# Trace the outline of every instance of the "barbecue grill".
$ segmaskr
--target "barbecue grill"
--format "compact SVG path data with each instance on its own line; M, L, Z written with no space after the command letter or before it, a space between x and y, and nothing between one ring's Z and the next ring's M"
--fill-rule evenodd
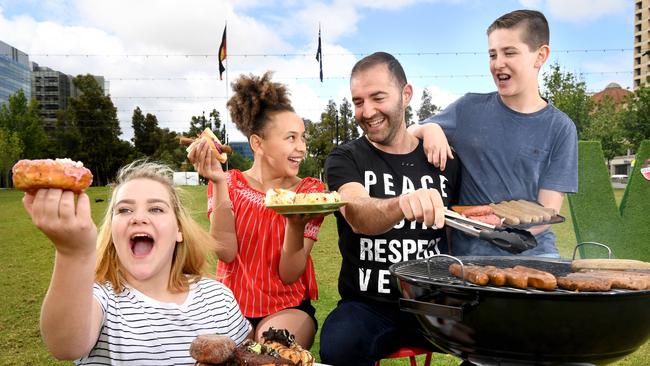
M505 268L521 265L549 272L560 277L571 272L570 261L532 257L455 257L440 255L429 258L398 263L390 267L391 273L397 277L401 292L400 309L415 313L421 324L423 332L430 342L450 353L480 365L555 365L562 364L585 365L605 365L634 352L650 338L650 291L614 290L603 292L577 292L558 289L552 291L476 285L451 275L448 268L450 264L459 262L464 265L490 265Z

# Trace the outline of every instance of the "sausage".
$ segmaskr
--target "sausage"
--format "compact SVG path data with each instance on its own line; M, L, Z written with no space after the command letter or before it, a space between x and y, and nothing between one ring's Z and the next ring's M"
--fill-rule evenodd
M515 271L519 271L528 275L528 286L531 287L543 290L550 291L554 290L557 286L557 281L554 275L548 272L543 271L528 267L518 265L513 268Z
M490 225L497 226L501 226L502 223L500 218L497 216L493 214L488 214L490 215L472 216L467 216L468 218L473 220L482 222Z
M516 288L525 289L528 287L528 274L515 270L511 268L504 269L506 276L506 282L508 285Z
M489 282L489 277L482 268L478 266L466 265L464 267L464 271L465 279L472 283L483 286L487 285ZM454 263L450 265L449 270L450 273L455 276L461 278L461 267L458 263Z
M501 269L494 266L484 266L485 272L488 276L490 281L490 284L496 286L502 286L506 284L506 273Z
M520 218L516 215L508 211L503 207L499 206L493 203L489 206L493 208L495 214L503 218L504 218L504 223L510 225L519 225L521 222Z
M581 269L589 269L612 270L650 270L650 263L637 260L623 259L577 259L572 261L571 267L573 271L577 271Z
M225 362L230 359L233 355L237 344L228 336L212 334L198 335L192 342L190 348L190 355L199 362L218 364Z
M554 208L548 208L536 203L524 200L517 200L516 203L520 206L528 209L538 214L543 216L545 221L550 221L553 216L558 215Z
M557 280L558 286L563 289L574 291L589 292L594 292L609 291L611 288L611 281L606 279L585 275L576 276L574 272L564 277L558 277Z
M594 270L590 271L587 271L576 273L612 280L612 288L635 290L643 290L650 289L650 274L646 273L642 273L621 271L603 271Z
M516 206L510 201L505 201L498 204L502 208L516 216L519 217L521 224L529 224L538 222L542 222L540 220L535 221L534 217L528 213L523 211Z
M474 216L482 216L489 215L493 213L493 209L490 206L486 205L482 205L480 206L471 206L468 208L462 211L462 214L467 217Z

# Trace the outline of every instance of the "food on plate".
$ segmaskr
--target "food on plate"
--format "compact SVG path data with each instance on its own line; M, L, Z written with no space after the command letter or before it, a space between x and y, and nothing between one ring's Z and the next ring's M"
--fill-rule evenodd
M517 225L521 224L521 221L519 217L515 214L506 210L506 208L493 203L489 205L493 208L495 214L504 219L504 223L510 225Z
M64 190L68 190L78 193L87 188L92 182L93 176L89 169L85 168L82 162L69 159L41 159L37 160L20 160L12 167L13 182L16 189L29 192L44 188L58 188Z
M551 220L557 213L554 209L545 207L537 203L524 200L511 200L498 203L489 204L493 209L495 214L503 218L505 223L510 225L531 224L542 224Z
M266 194L265 199L265 205L269 206L278 205L318 204L331 203L336 203L341 201L340 195L336 192L325 192L303 193L296 193L290 190L276 188L274 189L269 189Z
M314 356L295 342L295 337L285 329L276 329L272 327L262 333L262 339L260 343L250 340L246 340L237 347L230 337L219 335L202 335L195 338L190 348L190 355L197 360L197 365L209 366L214 365L224 365L228 366L241 365L259 366L264 365L303 366L313 366Z
M270 189L266 192L265 201L265 205L269 206L272 205L286 205L293 204L296 194L294 191L283 189L275 188L277 189Z
M291 360L295 365L309 366L313 365L314 360L313 356L309 351L302 348L299 344L295 342L295 338L287 329L275 329L271 326L268 330L262 333L262 344L276 351L283 358Z
M202 141L208 141L210 147L215 154L218 161L224 164L227 160L227 154L232 153L232 149L227 145L222 144L218 137L208 128L205 128L203 132L196 138L179 137L180 143L184 145L189 145L186 150L189 154L195 146Z
M577 259L572 261L571 267L574 272L583 269L615 270L650 270L650 263L637 260L623 259Z
M225 362L230 359L237 346L233 339L225 335L209 334L204 335L200 335L193 340L190 347L190 356L199 362L211 364L217 364Z
M494 214L487 214L489 215L471 216L466 216L470 219L494 226L501 226L502 222L501 218Z
M318 192L316 193L296 193L294 200L294 204L314 204L335 203L341 201L340 195L336 192Z
M486 205L481 205L477 206L470 206L462 210L461 214L467 217L474 216L482 216L489 215L493 213L493 209L490 206Z

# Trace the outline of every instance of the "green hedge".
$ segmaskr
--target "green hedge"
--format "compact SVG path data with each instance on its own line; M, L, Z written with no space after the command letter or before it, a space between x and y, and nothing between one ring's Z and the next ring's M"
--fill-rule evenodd
M636 156L636 162L632 170L620 207L616 205L607 167L604 162L604 156L599 142L579 141L579 193L568 195L570 210L578 243L592 241L605 244L612 248L613 256L620 258L631 258L650 261L650 181L645 180L640 171L644 161L650 157L650 140L645 140L641 145ZM587 253L591 256L603 256L603 252L596 249L584 247L580 249L583 255Z

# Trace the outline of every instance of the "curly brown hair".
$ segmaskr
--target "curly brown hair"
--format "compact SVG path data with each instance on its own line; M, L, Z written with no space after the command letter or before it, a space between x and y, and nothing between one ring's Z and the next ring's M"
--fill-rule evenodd
M253 134L262 136L269 119L273 113L287 111L294 112L289 99L289 93L285 85L271 81L272 72L268 71L260 77L252 75L241 75L236 81L232 83L232 87L234 94L229 100L227 104L231 117L238 129L248 138Z

